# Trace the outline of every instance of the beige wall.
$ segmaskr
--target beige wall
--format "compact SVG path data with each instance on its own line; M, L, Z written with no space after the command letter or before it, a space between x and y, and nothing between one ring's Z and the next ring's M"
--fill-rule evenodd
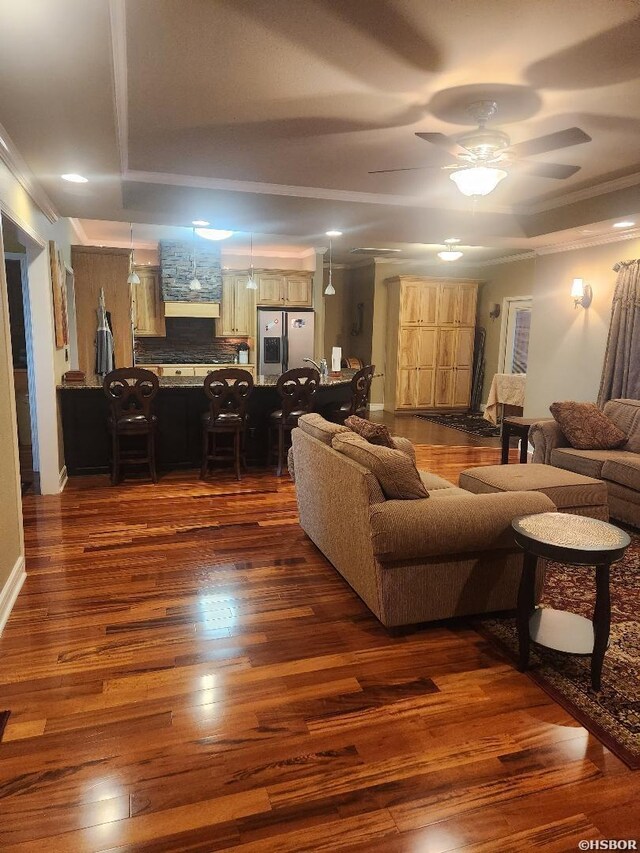
M0 434L2 449L0 453L0 544L0 594L16 564L23 554L22 520L15 405L8 310L7 289L3 262L0 266ZM0 250L2 246L2 237L0 232Z
M525 416L534 417L547 414L549 405L556 400L568 399L595 401L598 392L609 325L612 298L616 277L612 268L617 261L640 257L640 240L629 240L565 252L538 256L536 260ZM574 308L570 292L573 277L580 277L593 288L593 301L588 309Z
M339 268L332 271L332 280L336 293L332 296L327 296L323 294L322 298L324 307L324 346L323 355L329 363L333 346L341 346L344 354L346 354L345 331L346 315L348 311L349 294L348 289L348 269ZM324 269L324 275L323 292L328 283L328 270Z
M533 295L536 258L530 258L523 261L480 268L476 277L483 280L479 290L477 318L478 326L484 327L486 331L485 354L485 368L483 390L481 399L485 404L492 379L498 368L500 341L504 315L502 311L504 299L508 297L524 297ZM490 306L497 302L501 308L501 316L497 319L489 318Z

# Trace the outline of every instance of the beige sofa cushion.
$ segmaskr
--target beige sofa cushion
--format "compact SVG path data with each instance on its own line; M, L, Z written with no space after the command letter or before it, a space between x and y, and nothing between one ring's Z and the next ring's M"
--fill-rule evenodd
M573 448L586 450L605 449L611 449L619 447L627 441L627 435L593 403L571 401L553 402L550 407L550 411Z
M410 500L428 498L428 493L423 484L414 462L407 454L400 450L374 445L352 432L334 435L332 442L333 448L368 469L376 476L387 499Z
M531 491L540 492L548 496L558 509L595 506L607 506L607 486L602 481L549 465L530 463L532 464L487 466L470 469L461 473L459 479L459 485L464 489L475 494L496 492Z
M607 402L603 409L603 413L618 426L627 437L627 443L621 446L623 450L631 452L640 453L640 400L624 399L615 399Z
M550 460L551 465L589 477L600 478L603 466L605 462L620 451L602 450L580 450L573 448L556 448L551 451Z
M603 478L628 487L633 490L640 491L640 455L626 452L621 452L611 456L604 464L602 471Z
M317 413L310 413L302 416L298 419L298 425L302 431L321 441L326 445L331 446L332 438L337 434L349 432L348 427L328 421Z
M418 471L421 480L426 490L431 494L431 492L447 490L455 490L456 487L449 481L437 475L421 470Z

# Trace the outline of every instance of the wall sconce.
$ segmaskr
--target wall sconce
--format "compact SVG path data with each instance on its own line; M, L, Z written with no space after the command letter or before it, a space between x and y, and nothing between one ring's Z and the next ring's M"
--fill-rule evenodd
M592 298L592 290L590 284L585 284L582 278L574 278L572 284L571 291L571 295L574 301L574 309L579 305L586 309L591 304Z
M497 319L500 315L501 311L501 307L498 303L494 303L490 306L489 317L493 320Z

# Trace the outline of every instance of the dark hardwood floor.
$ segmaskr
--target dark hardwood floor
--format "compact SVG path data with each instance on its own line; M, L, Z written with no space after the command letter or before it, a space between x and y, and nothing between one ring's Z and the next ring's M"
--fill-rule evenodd
M574 851L580 840L637 837L640 780L532 682L506 662L464 622L439 624L391 637L298 528L293 484L268 472L251 473L238 484L230 471L201 484L195 471L165 476L157 486L135 481L111 488L106 477L73 478L61 496L24 498L28 577L0 643L0 708L12 710L0 749L0 848L4 851L218 851L385 851ZM464 435L455 433L456 446L419 447L419 464L454 480L462 468L499 461L497 446L464 446Z

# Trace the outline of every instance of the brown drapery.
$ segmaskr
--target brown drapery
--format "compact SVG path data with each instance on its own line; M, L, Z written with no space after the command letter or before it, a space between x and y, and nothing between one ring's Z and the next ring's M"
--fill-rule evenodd
M609 400L619 398L640 399L640 259L617 263L613 268L618 274L612 304L611 318L598 401L599 407Z

